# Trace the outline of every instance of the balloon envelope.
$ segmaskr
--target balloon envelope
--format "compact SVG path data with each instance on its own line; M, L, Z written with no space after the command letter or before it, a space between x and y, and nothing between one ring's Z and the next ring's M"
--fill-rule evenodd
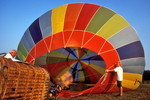
M94 93L99 93L114 92L118 91L116 84L116 75L113 73L105 73L105 69L113 69L115 62L121 61L124 72L123 85L124 91L128 90L132 90L137 88L142 80L142 76L144 69L145 64L143 47L135 31L131 25L121 16L115 12L105 7L93 4L83 3L75 3L71 4L67 4L53 9L47 12L35 20L29 27L25 32L19 44L18 49L18 54L17 56L20 60L29 62L29 63L37 65L46 69L52 77L53 81L57 84L57 79L63 75L67 72L69 72L72 74L73 82L72 84L82 83L88 86L92 85L89 89L89 87L84 90L80 91L73 90L65 90L61 92L60 96L74 96L83 94Z

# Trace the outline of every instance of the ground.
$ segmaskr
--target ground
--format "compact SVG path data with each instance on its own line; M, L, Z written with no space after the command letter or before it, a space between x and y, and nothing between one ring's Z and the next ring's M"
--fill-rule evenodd
M135 90L131 91L128 91L124 92L123 96L121 97L115 96L119 93L114 93L98 94L93 94L81 96L69 98L60 97L54 98L54 97L48 100L56 100L54 99L59 100L150 100L150 84L141 84L139 88Z

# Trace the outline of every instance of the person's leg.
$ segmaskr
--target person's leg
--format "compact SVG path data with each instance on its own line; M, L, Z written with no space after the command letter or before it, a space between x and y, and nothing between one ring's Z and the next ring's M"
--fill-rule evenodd
M121 87L119 87L119 95L122 96L123 94L123 88Z
M117 85L119 89L119 96L122 96L123 94L122 81L117 81Z

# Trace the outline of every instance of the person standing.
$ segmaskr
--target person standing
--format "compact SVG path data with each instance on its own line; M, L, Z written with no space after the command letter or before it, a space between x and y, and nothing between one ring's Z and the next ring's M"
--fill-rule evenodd
M123 68L121 67L121 63L119 62L115 63L114 66L115 68L111 70L107 70L104 72L116 72L117 76L117 86L119 89L119 96L122 96L123 94L122 82L123 80Z
M17 54L17 51L15 50L11 50L10 52L5 54L4 57L5 58L10 59L14 61L20 61L16 59L15 58Z

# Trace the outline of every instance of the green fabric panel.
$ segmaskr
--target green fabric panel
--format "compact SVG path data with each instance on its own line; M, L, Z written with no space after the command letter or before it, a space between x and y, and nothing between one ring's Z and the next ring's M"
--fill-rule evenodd
M47 65L47 60L46 62L47 58L48 53L47 53L43 55L38 57L38 58L35 59L35 61L34 65L38 66Z
M47 64L57 63L61 62L65 62L74 60L77 58L70 57L67 55L61 53L63 52L52 51L49 53L47 53L47 57L46 61L47 59ZM68 60L67 58L68 56Z
M17 49L18 53L17 56L20 60L25 61L26 57L28 53L27 51L21 42L20 42L18 47L18 51Z
M26 58L25 57L20 50L19 52L18 50L17 58L22 61L25 61Z
M110 19L115 13L116 15L116 13L104 7L101 7L94 16L86 29L86 31L93 32L91 33L95 33Z

